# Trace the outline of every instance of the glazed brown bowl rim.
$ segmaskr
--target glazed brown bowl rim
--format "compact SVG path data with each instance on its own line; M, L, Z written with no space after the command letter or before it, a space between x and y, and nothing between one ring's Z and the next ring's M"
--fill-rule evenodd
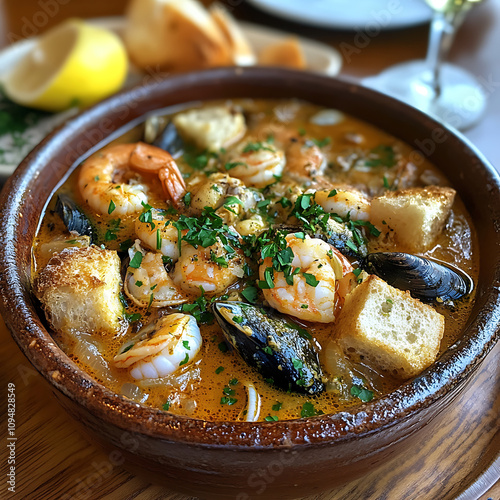
M245 85L264 87L268 85L294 88L300 85L312 88L328 86L333 91L349 92L370 103L375 103L382 109L389 108L427 129L443 129L474 156L483 175L490 182L493 192L500 193L500 176L483 156L468 140L416 110L402 103L352 82L316 74L273 68L223 68L172 77L123 92L83 112L52 133L29 154L7 183L0 197L2 231L0 235L1 289L1 313L14 338L33 365L53 386L97 416L123 429L171 441L203 446L220 446L244 449L250 446L266 448L325 445L374 432L400 421L433 404L451 392L460 392L497 340L499 331L500 305L498 289L492 288L481 309L464 330L463 338L452 345L432 367L387 395L347 411L303 419L272 422L210 422L172 414L138 404L114 393L89 377L68 358L52 339L38 315L30 290L30 267L28 262L18 266L16 253L22 249L18 232L23 223L23 207L29 205L30 196L44 167L72 134L106 117L122 106L150 102L152 98L182 87L200 88L245 81ZM492 281L500 284L500 258L497 259ZM500 217L500 210L493 210L492 217Z

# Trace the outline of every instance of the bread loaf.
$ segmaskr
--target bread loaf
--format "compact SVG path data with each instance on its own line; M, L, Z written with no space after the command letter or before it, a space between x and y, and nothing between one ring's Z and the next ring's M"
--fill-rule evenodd
M252 48L243 31L229 12L222 5L215 3L210 6L209 12L213 20L219 28L226 41L231 53L232 64L245 66L256 64L256 57Z
M127 22L124 34L124 40L131 59L138 66L145 69L149 68L166 70L183 71L232 64L231 50L223 34L214 20L201 4L195 0L131 0L127 12Z
M291 68L302 69L306 69L306 60L301 46L298 39L295 37L291 37L284 40L268 46L263 49L259 54L258 60L259 64L264 65L278 66Z

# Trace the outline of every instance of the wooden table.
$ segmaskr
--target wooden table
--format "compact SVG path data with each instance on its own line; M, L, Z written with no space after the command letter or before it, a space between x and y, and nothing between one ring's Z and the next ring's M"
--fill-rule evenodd
M14 343L4 325L0 321L0 386L2 390L0 472L5 479L6 455L6 389L9 382L16 385L17 482L15 495L8 492L6 483L0 484L0 498L39 499L158 499L179 500L187 498L150 484L112 464L108 455L81 435L77 426L60 408L46 383L31 366ZM434 420L432 437L369 475L340 489L317 496L313 500L402 499L434 500L439 499L500 499L500 344L488 356L471 384L444 416ZM482 81L489 98L488 111L480 124L466 134L500 170L500 149L497 144L500 127L500 0L489 0L472 12L460 31L450 57L453 61L470 70ZM427 26L381 33L360 44L360 32L337 32L301 26L265 15L238 0L227 0L236 17L268 25L320 40L337 48L345 55L342 74L357 77L372 75L397 62L424 57L427 40ZM122 14L126 0L87 1L33 0L2 0L0 4L0 47L27 35L34 35L72 15L88 17Z

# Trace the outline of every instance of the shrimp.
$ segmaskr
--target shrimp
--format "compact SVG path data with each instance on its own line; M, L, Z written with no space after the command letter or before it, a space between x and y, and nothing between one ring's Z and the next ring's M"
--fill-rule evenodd
M334 322L337 289L336 282L353 269L348 261L337 251L327 243L317 238L311 238L306 235L304 239L299 238L293 234L286 235L287 246L293 250L292 269L299 268L301 271L293 276L293 285L288 285L283 272L274 271L273 288L263 290L264 296L270 306L282 312L303 320L324 323ZM267 268L272 268L272 259L268 256L259 267L260 280L265 280Z
M253 138L249 138L237 146L226 155L225 162L225 167L230 169L231 175L240 179L248 186L252 186L260 188L268 185L274 182L277 176L281 175L285 165L285 156L283 151L267 141L257 141Z
M182 199L186 193L186 186L182 175L176 163L170 154L166 151L158 147L141 142L137 142L130 156L130 164L133 169L143 174L156 173L162 185L164 193L172 202L174 206L179 207Z
M301 182L316 180L316 178L322 178L322 174L327 165L326 157L318 145L309 139L300 135L296 131L282 125L266 125L262 130L259 136L272 137L275 144L279 145L284 150L286 162L284 170L285 174Z
M285 170L288 175L299 181L317 180L315 179L321 176L327 164L325 156L317 145L310 141L302 139L297 139L291 141L286 150L286 165Z
M210 207L216 210L216 213L228 224L241 217L256 206L257 202L263 200L264 196L256 190L248 189L242 181L238 178L229 176L228 174L216 173L208 177L206 181L197 185L192 193L190 208L200 214L205 207Z
M179 255L178 238L178 230L172 223L170 219L166 214L164 210L151 208L149 217L138 217L135 222L135 231L136 235L144 245L152 250L159 251L164 256L169 258L174 264L178 259Z
M140 246L140 240L136 240L134 246L129 249L130 263L137 267L129 266L125 279L124 286L124 290L127 296L136 304L143 307L163 307L185 303L189 299L176 286L167 272L164 266L161 254L156 252L147 252ZM139 253L141 257L136 257Z
M160 318L155 325L155 331L151 337L141 340L134 344L127 343L119 354L114 357L114 363L117 368L124 369L128 368L132 377L137 380L148 379L154 379L171 375L181 367L191 362L196 356L202 346L202 339L195 317L185 314L175 313Z
M200 295L202 286L204 292L217 294L222 292L239 278L243 277L244 258L240 250L237 250L233 253L229 254L220 241L205 248L200 247L196 248L184 242L182 245L180 258L177 262L173 271L173 281L175 285L186 292Z
M141 182L141 178L133 173L130 169L130 157L135 146L131 144L122 144L113 146L86 160L81 169L78 181L78 186L81 194L90 207L100 214L111 214L120 216L132 214L141 210L144 204L148 202L148 187Z
M352 188L344 188L336 190L321 190L315 192L315 200L327 213L335 213L342 217L348 217L352 220L361 220L368 221L370 217L371 207L371 201L361 192Z
M98 213L103 215L109 213L120 216L133 214L141 210L148 201L148 189L140 174L157 174L159 178L166 196L171 200L175 206L179 206L181 200L185 193L185 184L181 174L175 162L167 152L159 148L140 142L136 144L122 144L113 146L86 160L81 169L78 182L78 186L85 201Z

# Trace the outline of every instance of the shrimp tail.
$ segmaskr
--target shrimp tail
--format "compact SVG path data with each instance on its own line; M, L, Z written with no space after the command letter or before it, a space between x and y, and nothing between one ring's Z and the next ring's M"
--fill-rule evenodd
M162 185L164 193L172 202L174 206L179 207L182 199L186 193L186 185L181 173L175 161L168 152L160 148L142 142L138 142L130 155L130 164L133 169L140 173L147 174L157 174Z
M172 160L175 166L175 168L168 167L161 169L158 173L159 178L166 196L170 198L175 207L179 207L182 199L186 193L186 186L183 178L174 161Z

